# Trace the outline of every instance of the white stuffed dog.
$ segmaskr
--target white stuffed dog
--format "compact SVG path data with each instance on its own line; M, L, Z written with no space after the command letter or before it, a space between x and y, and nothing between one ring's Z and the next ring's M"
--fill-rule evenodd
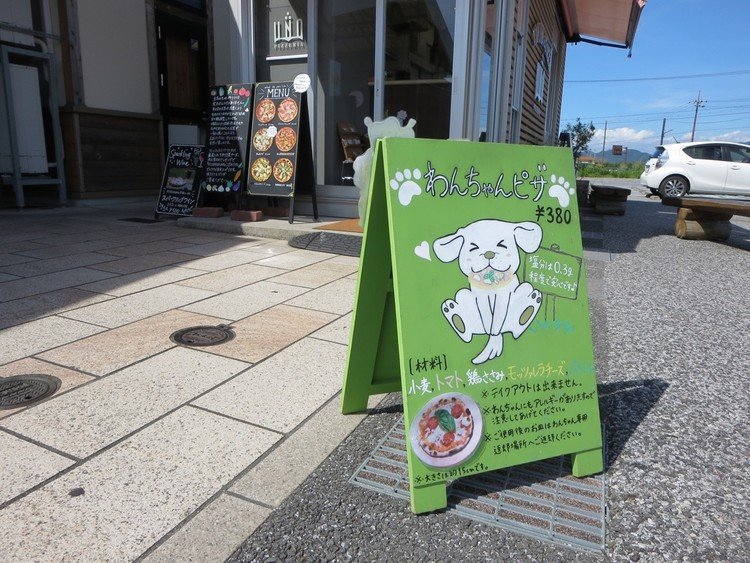
M510 332L517 340L534 319L541 305L543 295L526 282L520 283L516 274L520 264L519 248L527 253L536 251L540 246L543 234L541 227L534 222L511 223L498 220L480 220L459 229L454 233L439 238L433 244L434 253L441 262L448 263L457 259L460 270L467 276L469 287L460 289L454 298L443 302L442 311L449 323L461 339L468 343L476 333L490 335L486 346L472 362L478 365L501 355L503 348L503 333Z

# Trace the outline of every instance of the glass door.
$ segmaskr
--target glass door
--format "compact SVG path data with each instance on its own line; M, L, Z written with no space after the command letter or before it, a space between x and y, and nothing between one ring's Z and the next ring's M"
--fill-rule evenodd
M395 116L405 125L411 117L416 120L415 132L417 137L443 139L449 138L455 28L456 0L386 0L383 70L383 102L382 117Z

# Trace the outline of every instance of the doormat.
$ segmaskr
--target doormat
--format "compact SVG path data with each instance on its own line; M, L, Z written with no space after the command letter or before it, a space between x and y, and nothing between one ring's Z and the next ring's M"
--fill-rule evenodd
M557 545L591 551L603 551L605 544L605 495L606 489L605 474L584 478L572 477L570 456L559 457L459 479L449 483L447 512ZM391 429L350 479L350 483L409 502L409 489L404 422L402 417Z
M322 226L315 227L316 230L327 230L359 233L363 233L363 228L359 224L359 219L349 219Z

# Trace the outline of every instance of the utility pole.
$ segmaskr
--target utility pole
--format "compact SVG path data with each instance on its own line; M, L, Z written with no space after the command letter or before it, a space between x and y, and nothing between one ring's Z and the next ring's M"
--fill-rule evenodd
M666 118L663 118L662 130L661 131L660 145L663 145L663 141L665 133Z
M691 138L691 143L694 139L696 126L698 113L699 108L704 107L706 100L701 100L700 95L700 90L697 99L692 101L695 106L695 112L692 131Z
M603 139L602 157L604 160L604 154L606 145L607 127L607 122L605 119L605 123Z

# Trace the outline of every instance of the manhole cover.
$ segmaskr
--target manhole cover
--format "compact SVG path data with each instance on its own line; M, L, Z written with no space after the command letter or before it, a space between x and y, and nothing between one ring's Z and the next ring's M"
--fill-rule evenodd
M293 247L297 248L343 255L356 257L360 255L362 242L361 236L325 232L321 233L316 232L298 236L290 240L288 244Z
M170 340L178 344L189 346L211 346L221 344L231 340L235 337L235 333L227 325L220 325L216 326L199 326L191 327L174 332L170 337Z
M0 410L18 408L37 402L52 395L59 389L61 382L58 378L52 376L41 374L29 374L4 378L0 378Z

